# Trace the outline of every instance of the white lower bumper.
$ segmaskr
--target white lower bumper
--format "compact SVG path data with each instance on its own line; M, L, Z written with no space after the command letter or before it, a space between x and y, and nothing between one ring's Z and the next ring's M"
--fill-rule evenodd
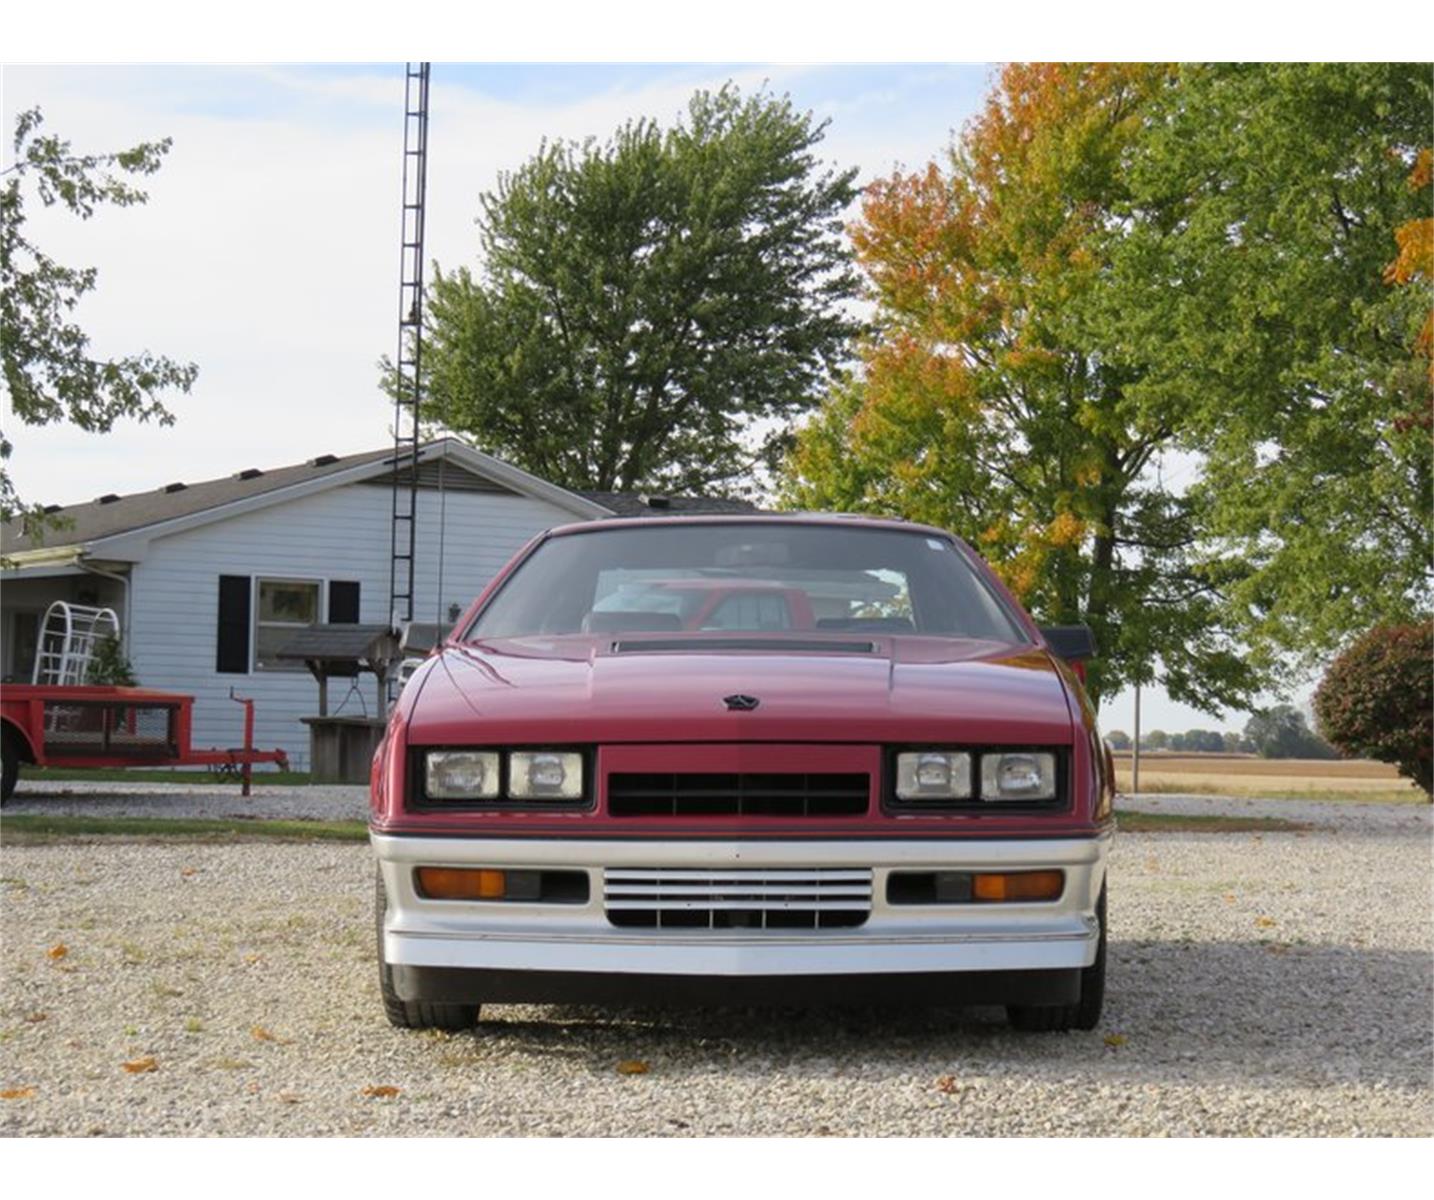
M1110 835L1091 839L935 842L929 841L736 841L708 842L418 838L372 835L388 897L383 957L396 966L623 974L728 976L869 974L1080 968L1093 962L1099 934L1095 908L1103 880ZM661 930L618 928L608 921L603 899L603 870L617 867L758 869L859 867L872 869L872 908L859 928L812 930ZM1066 872L1065 893L1054 903L891 905L886 902L886 878L891 870L1029 870L1054 868ZM434 901L415 893L412 868L422 866L585 870L590 874L589 902L575 905Z

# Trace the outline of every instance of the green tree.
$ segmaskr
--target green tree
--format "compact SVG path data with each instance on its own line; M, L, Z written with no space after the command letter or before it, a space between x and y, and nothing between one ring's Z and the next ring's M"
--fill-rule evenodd
M866 348L862 373L839 386L801 433L785 469L783 500L794 507L847 509L904 516L953 529L984 554L1039 621L1090 623L1103 651L1089 670L1088 685L1096 700L1130 682L1159 680L1172 697L1214 711L1247 703L1259 676L1234 642L1221 608L1222 563L1196 563L1197 514L1188 501L1153 477L1151 464L1175 442L1181 416L1164 405L1142 403L1131 390L1139 376L1104 355L1108 234L1131 204L1122 169L1147 124L1146 113L1169 85L1170 69L1151 65L1016 64L1007 67L983 114L969 125L945 163L877 183L868 190L853 240L878 304L878 332Z
M1217 731L1198 729L1193 729L1184 733L1182 748L1187 751L1205 753L1223 751L1225 747L1223 735Z
M1428 609L1431 560L1431 470L1429 346L1430 276L1429 178L1431 71L1428 63L1191 65L1183 68L1147 109L1147 125L1127 161L1128 204L1109 231L1105 253L1112 285L1099 293L1104 358L1130 378L1127 399L1144 411L1175 413L1179 444L1204 458L1189 499L1200 514L1205 560L1241 564L1225 582L1229 616L1252 644L1292 653L1305 664L1373 623L1409 619Z
M759 462L770 462L783 441L780 428L754 448L760 430L813 406L859 330L844 306L858 287L841 236L840 215L854 197L855 170L822 171L814 154L826 127L766 93L744 99L732 85L692 97L685 119L665 130L647 119L626 124L605 144L545 143L535 156L480 199L481 272L437 270L426 315L425 383L428 418L563 486L598 489L740 490Z
M1244 729L1244 742L1263 758L1291 758L1328 759L1338 757L1337 751L1310 729L1303 713L1292 705L1279 704L1252 714Z
M11 163L0 171L0 331L0 371L11 413L23 424L36 426L65 420L91 432L105 433L122 417L173 423L157 394L174 387L187 393L197 375L197 368L145 352L112 359L93 358L86 333L68 317L81 298L96 287L96 269L65 267L42 252L25 234L25 205L35 197L46 207L60 204L82 220L88 220L102 204L122 207L145 202L146 194L125 181L120 175L150 175L159 169L171 141L148 142L111 154L75 154L66 140L41 133L42 112L36 107L16 116ZM22 515L27 535L35 536L43 530L43 512L20 501L4 464L13 446L0 434L0 520Z

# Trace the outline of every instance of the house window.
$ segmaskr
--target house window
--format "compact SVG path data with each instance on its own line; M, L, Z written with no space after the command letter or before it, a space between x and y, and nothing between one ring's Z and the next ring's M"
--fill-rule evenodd
M255 669L269 671L304 671L303 662L279 660L275 655L298 632L319 620L321 583L314 581L260 578L256 581L257 599L254 629Z

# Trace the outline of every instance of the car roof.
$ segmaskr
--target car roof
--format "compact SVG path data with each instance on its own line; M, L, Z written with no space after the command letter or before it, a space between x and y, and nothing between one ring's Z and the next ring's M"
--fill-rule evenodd
M612 518L574 523L552 528L548 533L554 537L608 530L615 528L659 529L677 525L757 525L774 523L813 526L859 527L928 534L946 539L960 541L958 537L947 530L894 518L877 517L864 514L821 512L782 512L765 511L740 514L651 516L637 518Z

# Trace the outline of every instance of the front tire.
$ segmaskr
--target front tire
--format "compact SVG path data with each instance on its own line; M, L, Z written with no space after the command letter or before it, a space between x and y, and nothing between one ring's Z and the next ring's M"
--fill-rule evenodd
M478 1022L480 1005L405 1000L399 997L394 986L392 969L384 957L383 928L386 909L386 895L381 874L376 877L375 911L380 989L387 1019L395 1028L457 1030L470 1028Z
M1025 1032L1061 1032L1075 1029L1087 1031L1097 1028L1102 1011L1105 986L1107 937L1107 913L1106 886L1103 882L1096 909L1099 922L1099 934L1097 952L1094 962L1081 971L1080 999L1074 1003L1065 1005L1029 1006L1014 1005L1006 1007L1008 1020L1013 1028Z

